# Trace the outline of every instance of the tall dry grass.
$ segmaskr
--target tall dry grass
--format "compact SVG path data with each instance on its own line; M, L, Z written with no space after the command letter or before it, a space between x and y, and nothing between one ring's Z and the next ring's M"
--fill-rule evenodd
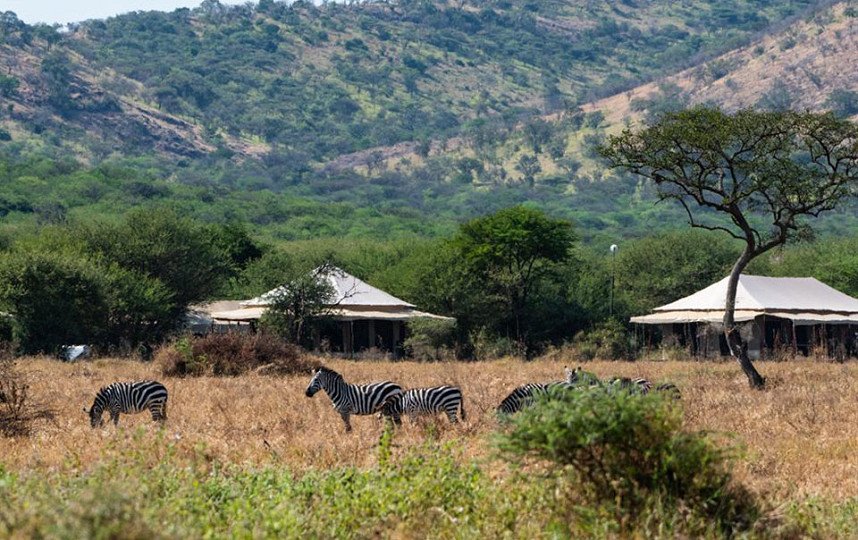
M21 470L82 470L113 453L125 451L142 429L144 437L156 437L158 428L145 414L120 417L120 428L91 429L82 408L90 406L98 387L119 380L151 378L162 380L171 394L164 436L175 443L178 459L203 456L238 463L280 463L296 470L344 465L372 466L382 426L376 417L353 417L354 432L347 435L327 396L321 393L310 399L303 394L310 375L278 377L252 374L231 378L200 377L179 379L161 376L156 365L112 359L66 365L42 357L19 361L33 394L57 413L54 422L37 425L31 437L0 438L0 455L5 466ZM601 376L643 376L655 381L672 381L681 388L687 426L691 429L715 431L746 448L735 469L736 477L755 490L781 499L814 495L837 499L858 495L858 364L835 364L797 361L759 365L771 384L766 391L752 391L734 363L660 362L592 362L584 368ZM394 438L394 452L401 452L432 437L462 445L465 456L483 461L500 475L503 467L494 460L490 435L497 426L493 409L512 388L527 381L548 381L563 377L563 359L541 360L527 363L511 359L474 363L355 362L342 360L320 360L355 383L389 379L408 387L452 384L462 386L468 417L462 425L449 426L444 418L411 424L407 420Z

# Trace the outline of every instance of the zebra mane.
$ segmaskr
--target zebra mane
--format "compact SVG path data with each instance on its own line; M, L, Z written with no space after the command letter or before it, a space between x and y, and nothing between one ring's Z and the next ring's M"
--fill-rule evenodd
M317 369L318 372L327 374L331 376L335 377L341 380L343 379L342 375L332 369L328 368L324 366L319 366Z

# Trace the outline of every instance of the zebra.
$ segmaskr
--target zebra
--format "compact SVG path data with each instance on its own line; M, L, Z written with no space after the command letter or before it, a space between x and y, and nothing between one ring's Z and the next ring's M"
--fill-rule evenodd
M606 385L609 390L614 390L616 389L626 391L632 394L638 394L643 395L648 394L653 387L652 383L648 380L643 378L613 377L607 381Z
M609 380L608 385L608 389L616 389L625 390L633 394L647 394L652 391L668 394L672 399L681 399L681 393L678 387L671 383L662 383L655 385L645 378L635 378L615 377Z
M566 376L564 380L541 383L529 383L515 388L500 404L496 409L499 414L513 414L533 403L534 396L538 394L544 394L554 391L558 388L588 388L601 387L602 383L596 375L582 370L580 366L574 370L566 366L564 370Z
M150 380L128 382L117 382L101 388L96 395L94 402L89 411L84 407L83 411L89 415L91 426L95 428L103 425L103 412L107 409L115 426L118 425L120 413L135 414L149 409L153 420L162 424L166 419L168 392L164 385L159 382Z
M670 397L677 400L681 398L681 393L678 387L671 383L660 383L654 387L654 391L664 393Z
M312 378L305 392L306 397L312 397L320 390L325 390L333 403L335 409L341 416L347 432L351 432L350 415L368 415L380 412L387 401L402 393L402 388L398 385L389 381L378 382L364 385L354 385L346 383L342 376L334 370L324 367L320 367L312 371Z
M602 382L594 373L583 371L581 367L579 366L573 370L567 366L564 370L566 377L565 381L568 385L583 388L587 388L602 387Z
M567 388L572 387L566 380L541 383L530 383L517 387L507 396L503 399L496 410L498 414L507 415L513 414L526 407L530 406L533 402L534 396L551 392L558 388Z
M445 413L451 423L458 423L457 412L460 414L461 420L465 420L466 415L463 405L462 390L456 386L444 386L410 389L388 400L382 409L382 414L387 417L392 418L397 425L401 424L400 416L404 414L413 416L427 414Z

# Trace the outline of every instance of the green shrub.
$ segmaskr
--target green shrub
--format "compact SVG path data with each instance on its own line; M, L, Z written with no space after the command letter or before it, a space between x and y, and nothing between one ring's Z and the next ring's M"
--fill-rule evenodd
M595 326L592 330L579 332L574 338L573 343L578 356L583 360L599 359L604 360L632 360L635 356L635 349L632 339L625 327L619 322L615 320L609 320Z
M729 452L718 448L707 435L682 431L682 412L678 407L667 403L658 395L634 395L627 392L607 392L597 389L586 391L561 389L512 418L510 431L501 436L500 447L505 455L519 462L546 461L571 475L582 496L587 500L615 512L621 522L624 515L647 513L663 514L666 508L684 507L700 524L713 523L724 533L730 534L749 528L759 513L750 494L731 480Z
M247 334L232 332L220 334L209 334L202 337L192 338L184 337L162 347L155 353L155 360L160 366L163 374L169 376L200 376L204 375L227 376L236 376L252 370L261 370L284 374L306 372L311 368L311 364L303 357L300 349L271 334L263 333Z
M452 357L452 349L455 345L456 335L456 324L455 320L427 318L409 319L408 326L409 335L404 342L409 355L417 360L440 360Z

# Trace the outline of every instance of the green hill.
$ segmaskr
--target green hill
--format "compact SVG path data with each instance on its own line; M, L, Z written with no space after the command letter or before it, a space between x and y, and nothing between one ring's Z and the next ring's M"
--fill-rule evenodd
M433 2L416 0L323 5L262 1L258 5L226 6L207 0L198 9L139 13L82 23L61 34L47 26L26 26L8 12L0 18L0 94L3 100L0 137L0 217L8 226L121 213L131 206L171 204L206 221L243 220L275 239L349 235L383 237L446 232L462 218L527 201L580 222L585 235L638 233L677 222L674 208L652 207L649 189L630 178L606 177L588 150L606 127L601 113L579 114L579 106L682 71L826 11L829 1L645 1Z

